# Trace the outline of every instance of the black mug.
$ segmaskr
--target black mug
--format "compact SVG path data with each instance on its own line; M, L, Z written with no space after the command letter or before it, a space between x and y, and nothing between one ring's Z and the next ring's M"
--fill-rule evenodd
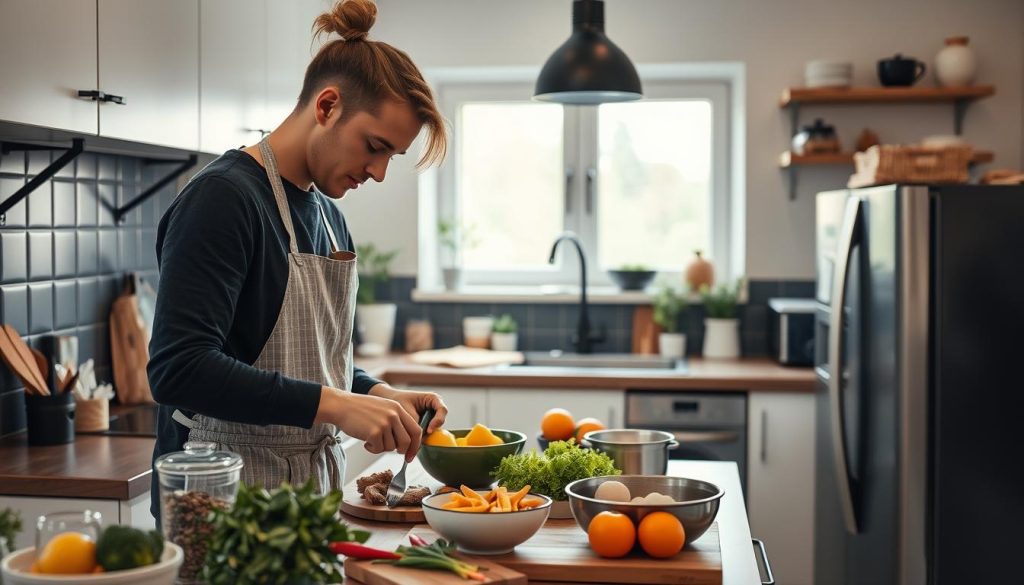
M31 394L25 395L28 444L35 446L64 444L73 442L75 438L74 415L75 405L73 392L69 391L48 396L39 396Z
M899 53L892 58L879 60L877 67L879 80L883 86L911 86L926 73L926 64L913 58L903 58Z

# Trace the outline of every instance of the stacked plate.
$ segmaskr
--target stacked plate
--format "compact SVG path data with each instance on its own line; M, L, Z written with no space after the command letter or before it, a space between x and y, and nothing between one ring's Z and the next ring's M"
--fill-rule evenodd
M853 63L824 60L816 60L807 63L805 69L805 85L810 88L821 87L849 87L852 83Z

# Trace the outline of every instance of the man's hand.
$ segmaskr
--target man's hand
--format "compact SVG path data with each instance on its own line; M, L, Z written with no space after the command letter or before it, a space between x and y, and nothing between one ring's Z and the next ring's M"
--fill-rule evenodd
M382 382L372 387L368 394L372 396L386 398L397 402L418 422L423 411L428 407L434 409L435 414L426 431L427 435L442 427L445 421L448 410L440 396L437 393L396 389ZM417 439L415 449L408 453L406 459L410 461L414 458L419 447L419 443Z

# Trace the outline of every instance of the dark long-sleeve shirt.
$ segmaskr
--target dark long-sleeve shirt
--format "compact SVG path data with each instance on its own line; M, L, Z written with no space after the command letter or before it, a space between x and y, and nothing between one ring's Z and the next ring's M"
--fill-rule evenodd
M279 424L310 428L319 406L321 383L297 379L252 367L275 327L288 280L288 240L266 172L249 154L233 149L212 162L189 182L164 215L158 227L157 248L160 277L148 372L153 395L159 404L158 438L153 457L182 449L189 430L170 418L176 408L187 414L198 413L226 420L260 425ZM329 255L331 245L316 202L322 206L343 249L355 251L343 214L324 195L304 190L284 180L299 252ZM365 394L378 381L356 367L352 391Z

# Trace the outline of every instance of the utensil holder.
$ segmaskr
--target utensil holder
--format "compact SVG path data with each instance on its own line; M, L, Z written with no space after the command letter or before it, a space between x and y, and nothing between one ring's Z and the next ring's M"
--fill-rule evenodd
M109 400L102 398L97 399L79 400L75 400L75 407L74 426L76 432L94 432L105 431L109 429Z
M25 399L27 419L28 443L33 446L54 445L70 443L74 441L75 433L75 402L72 394L68 392L49 396L39 396L26 394Z

